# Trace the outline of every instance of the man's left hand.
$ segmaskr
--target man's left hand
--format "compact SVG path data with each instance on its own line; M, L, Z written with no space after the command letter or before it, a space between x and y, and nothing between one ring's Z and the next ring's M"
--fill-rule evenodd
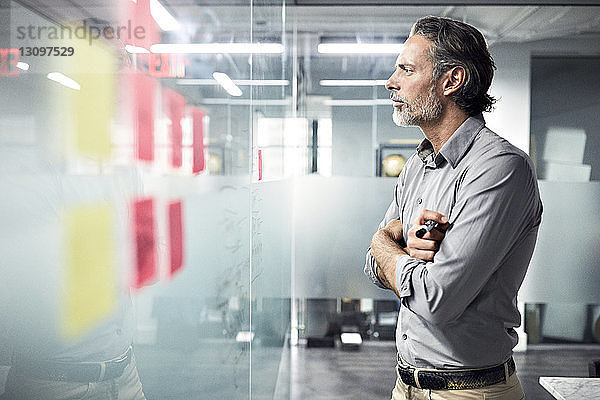
M427 261L433 261L435 255L439 249L439 245L445 236L445 232L449 225L447 217L441 214L431 210L423 210L417 218L414 225L408 232L407 246L405 250L411 257ZM421 238L416 237L416 231L423 227L426 221L434 221L438 223L438 226L427 233Z

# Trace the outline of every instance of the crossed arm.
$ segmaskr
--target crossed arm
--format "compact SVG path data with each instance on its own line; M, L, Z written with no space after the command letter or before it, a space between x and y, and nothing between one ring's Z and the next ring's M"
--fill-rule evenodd
M439 247L439 243L443 240L448 224L447 218L441 214L430 210L423 210L408 233L408 240L405 247L403 247L403 232L402 223L398 220L392 220L384 227L376 232L373 236L371 243L371 254L374 258L377 264L377 275L380 281L388 288L392 290L400 299L396 277L396 266L401 256L405 255L425 261L432 261ZM438 227L433 229L421 238L416 238L415 232L428 220L432 220L438 223Z
M519 284L531 257L542 212L536 181L528 161L522 157L505 153L498 155L473 169L466 175L452 210L452 226L447 237L432 230L433 236L424 238L420 243L413 234L427 219L435 219L424 210L406 235L407 241L405 248L397 239L402 236L402 226L393 220L374 234L364 270L375 284L393 290L413 312L432 323L447 323L458 318L489 281L492 276L510 256L507 276ZM398 202L393 202L385 216L397 215Z

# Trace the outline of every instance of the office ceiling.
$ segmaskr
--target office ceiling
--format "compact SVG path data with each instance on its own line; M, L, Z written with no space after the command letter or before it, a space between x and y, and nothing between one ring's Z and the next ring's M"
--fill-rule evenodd
M332 1L314 0L279 1L271 0L253 0L252 13L249 0L160 0L186 29L188 40L213 41L249 41L251 34L254 41L285 41L288 46L287 54L291 57L291 46L295 43L299 60L298 69L304 93L330 95L339 98L354 98L360 89L344 92L349 89L322 89L318 83L319 79L385 79L392 70L395 56L364 56L342 57L319 55L317 45L323 36L344 37L366 42L375 38L385 41L407 36L414 21L423 15L441 15L465 21L478 27L484 34L490 45L506 42L522 42L555 38L587 37L600 39L600 1L595 6L519 5L502 6L494 5L452 5L451 1L437 0L437 5L399 5L407 1L384 0L359 2L366 5L358 6L355 0ZM116 18L117 3L127 0L18 0L16 2L56 22L80 21L85 18L95 17L113 22ZM193 56L188 78L210 78L213 71L218 70L228 73L234 79L247 79L250 75L248 57L235 55L215 56ZM291 75L291 61L282 66L281 58L254 57L254 71L268 71L261 79L280 79ZM224 96L221 92L205 88L184 88L190 95L202 98ZM174 36L165 35L163 41L178 41ZM531 1L511 0L512 4ZM425 1L413 0L411 4L422 3ZM481 0L477 3L491 3L491 1ZM371 91L364 97L373 97Z
M296 29L300 35L356 35L366 37L370 35L384 36L406 36L412 24L418 17L431 14L451 17L471 23L483 31L489 42L516 42L588 34L600 34L600 1L548 0L542 3L584 3L588 6L524 5L498 6L450 5L454 2L443 0L432 1L420 0L403 1L393 0L378 0L366 1L344 0L335 2L323 0L296 0L285 2L285 23L289 33ZM250 13L249 0L162 0L163 4L180 20L204 30L211 30L216 35L242 35L250 31ZM97 17L111 21L115 19L116 1L88 0L20 0L16 2L42 13L57 22L80 20L84 18ZM268 0L253 0L253 18L254 32L260 35L269 32L280 36L282 28L282 1ZM512 0L504 3L536 3L528 0ZM487 0L478 0L478 4L503 2ZM439 5L402 5L400 4L436 3ZM358 6L357 4L380 4Z

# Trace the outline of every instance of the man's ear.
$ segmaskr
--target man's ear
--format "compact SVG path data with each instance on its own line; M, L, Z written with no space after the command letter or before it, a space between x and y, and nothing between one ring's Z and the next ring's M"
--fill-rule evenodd
M442 83L443 95L450 95L455 92L463 86L466 79L466 73L465 69L461 66L455 66L449 70L444 73Z

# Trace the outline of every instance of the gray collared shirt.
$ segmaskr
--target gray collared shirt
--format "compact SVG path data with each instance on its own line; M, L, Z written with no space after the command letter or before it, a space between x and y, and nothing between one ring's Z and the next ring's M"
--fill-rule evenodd
M398 179L393 199L379 227L383 227L394 218L402 221L404 242L415 220L423 209L434 210L448 217L450 225L433 261L427 262L404 255L396 264L396 275L401 304L396 332L397 351L404 361L417 367L450 369L459 368L477 368L501 364L509 358L518 340L515 330L521 320L516 298L534 249L542 213L542 206L532 163L529 156L487 128L482 115L467 119L454 133L436 155L427 138L418 146L416 154L409 158ZM376 274L377 264L368 249L364 273L377 285L383 287Z

